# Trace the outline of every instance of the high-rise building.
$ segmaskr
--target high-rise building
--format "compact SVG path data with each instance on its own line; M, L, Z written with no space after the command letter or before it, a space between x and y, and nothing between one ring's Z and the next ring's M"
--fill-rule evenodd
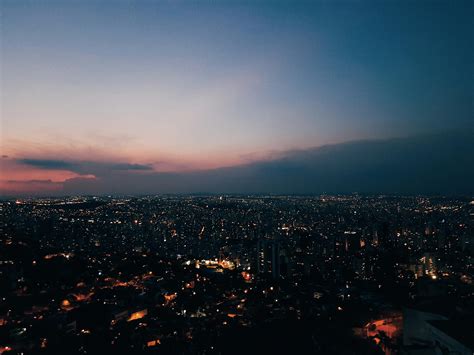
M257 270L259 274L270 274L275 279L281 277L282 265L283 264L285 273L288 268L287 265L288 264L286 255L281 247L281 242L277 240L269 239L263 239L258 241L257 246Z

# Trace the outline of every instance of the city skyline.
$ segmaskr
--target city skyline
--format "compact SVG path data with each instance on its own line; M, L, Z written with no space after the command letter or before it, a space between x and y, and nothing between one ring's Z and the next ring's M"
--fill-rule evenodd
M313 354L330 355L473 355L474 347L474 95L474 2L465 0L43 0L0 0L0 355L151 355Z
M40 354L271 354L382 355L452 354L471 355L474 348L472 322L474 318L474 252L472 215L473 199L468 197L370 196L350 194L333 196L191 196L85 196L0 200L3 221L0 245L0 349L1 355Z

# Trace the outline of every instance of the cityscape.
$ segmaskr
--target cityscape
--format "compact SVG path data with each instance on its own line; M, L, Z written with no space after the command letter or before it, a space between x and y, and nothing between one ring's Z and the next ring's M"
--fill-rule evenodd
M3 200L1 204L2 226L0 257L0 350L2 354L139 354L158 353L205 354L278 353L365 354L471 354L473 350L474 284L473 201L467 198L379 196L345 195L297 196L183 195L128 197L79 197Z
M474 0L0 0L0 355L474 355Z

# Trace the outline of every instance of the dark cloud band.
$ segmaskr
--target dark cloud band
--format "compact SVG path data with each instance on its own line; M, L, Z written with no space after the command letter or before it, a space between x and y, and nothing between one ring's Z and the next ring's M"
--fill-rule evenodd
M42 159L24 158L17 160L19 163L41 169L50 170L66 170L83 175L87 174L100 175L108 174L112 171L152 171L154 166L147 164L136 164L126 163L104 162L78 161L55 160L49 159Z

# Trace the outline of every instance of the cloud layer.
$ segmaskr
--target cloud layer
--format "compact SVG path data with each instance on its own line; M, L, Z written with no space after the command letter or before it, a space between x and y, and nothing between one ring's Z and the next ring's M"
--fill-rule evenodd
M48 159L38 159L26 158L24 159L18 159L17 162L22 164L41 169L52 170L67 170L82 175L91 174L97 176L107 175L114 171L150 171L154 168L150 165L139 164L123 163L95 162L91 161L72 161Z
M170 173L155 172L150 165L110 162L84 162L62 160L34 159L25 158L18 161L23 164L47 170L64 169L80 175L66 179L59 190L53 181L41 180L23 181L38 187L45 185L54 185L53 194L144 194L167 193L259 193L292 194L345 193L358 192L363 193L438 194L474 194L474 134L470 132L455 133L385 140L359 141L302 150L284 152L275 159L258 161L239 166L192 172Z

